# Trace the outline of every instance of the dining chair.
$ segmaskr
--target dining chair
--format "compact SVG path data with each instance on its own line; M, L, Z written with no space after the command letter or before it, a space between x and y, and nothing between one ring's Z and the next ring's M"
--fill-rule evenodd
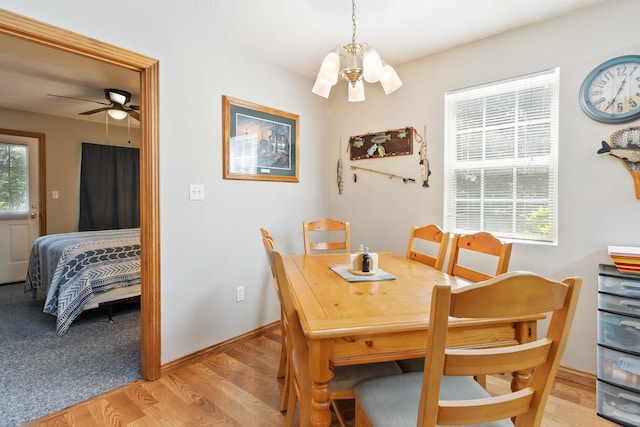
M338 252L343 252L348 253L350 250L350 226L348 221L341 221L330 218L324 218L309 222L303 221L303 231L305 254L317 253L325 251ZM323 241L317 241L311 237L322 236ZM336 239L337 234L340 240L328 240L331 239Z
M435 268L441 271L445 261L447 249L449 241L449 232L445 232L438 226L434 224L430 224L422 227L413 226L411 230L409 240L406 256L409 259L417 261ZM429 243L438 244L437 254L435 257L422 252L427 248L424 244L431 245ZM423 245L417 248L416 245Z
M289 280L286 274L281 254L276 250L268 249L275 269L280 291L278 295L286 318L285 322L287 335L289 370L289 392L287 412L285 420L285 426L292 426L296 403L299 404L300 427L310 426L311 418L311 381L308 348L306 338L291 296ZM359 382L376 377L401 374L401 370L395 362L380 362L367 364L334 367L334 376L330 384L331 391L330 396L331 403L338 421L342 427L346 427L346 420L337 401L347 399L354 399L353 387Z
M289 386L289 374L287 360L287 349L285 317L281 309L280 329L281 333L281 349L279 365L277 373L277 378L284 378L284 384L281 396L280 410L285 411L287 407L287 402ZM275 250L275 243L273 237L264 228L260 228L260 231L263 238L263 242L267 255L273 279L273 283L278 296L280 292L270 251Z
M435 224L431 224L421 227L413 226L410 232L408 247L406 254L406 258L420 262L441 271L444 265L449 241L450 233L443 231L440 227ZM403 372L407 372L422 371L424 364L424 357L399 360L397 362ZM427 249L437 253L435 257L431 255L424 253ZM437 244L437 251L433 248Z
M476 232L478 233L464 235L460 234L455 234L452 242L447 270L447 274L461 278L468 281L475 282L483 281L507 272L509 264L512 247L512 243L503 242L488 232ZM471 263L472 253L481 254L478 259L474 259L474 269L467 265L466 267L460 264L460 258L469 255L466 259ZM491 267L481 266L487 259L496 259L497 256L497 263L495 274L490 274ZM479 384L486 387L486 377L482 375L477 375L476 379ZM408 371L407 367L403 365L403 370ZM409 369L415 368L413 365Z
M568 278L561 282L550 280L529 272L509 272L491 279L453 290L445 284L435 286L432 294L424 371L369 380L356 385L356 426L428 427L450 425L471 425L480 424L485 427L503 427L510 426L525 427L540 426L549 394L567 341L575 311L582 281L579 277ZM499 348L472 348L458 349L446 347L449 317L489 319L533 315L537 313L549 313L550 319L546 335L532 342ZM525 388L496 395L490 394L472 378L477 372L487 375L531 369L530 380Z
M509 264L512 247L512 243L503 242L488 232L477 232L479 233L465 235L457 234L453 237L447 270L447 274L458 277L473 282L477 282L485 280L507 272ZM494 274L489 274L482 271L477 267L465 267L459 264L461 250L469 251L473 252L497 257L497 267ZM465 252L465 255L470 253Z

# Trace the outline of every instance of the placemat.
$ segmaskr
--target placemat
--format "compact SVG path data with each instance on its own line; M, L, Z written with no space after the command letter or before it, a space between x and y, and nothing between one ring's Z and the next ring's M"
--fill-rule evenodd
M377 281L390 280L394 280L397 278L395 276L382 270L378 269L374 270L374 274L367 276L356 275L349 272L350 264L333 264L328 266L331 269L342 277L346 280L350 282L364 282Z

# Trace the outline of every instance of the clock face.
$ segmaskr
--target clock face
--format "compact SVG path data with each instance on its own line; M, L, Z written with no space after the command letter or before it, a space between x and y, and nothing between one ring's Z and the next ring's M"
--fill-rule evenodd
M580 90L580 103L585 113L595 120L607 123L620 123L630 121L640 117L640 56L628 55L609 60L594 69L586 78Z

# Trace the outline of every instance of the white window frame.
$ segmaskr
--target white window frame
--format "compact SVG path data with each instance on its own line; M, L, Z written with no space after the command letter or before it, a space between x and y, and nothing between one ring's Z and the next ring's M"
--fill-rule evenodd
M478 86L447 92L445 96L444 208L444 218L443 225L445 229L464 234L485 231L505 240L529 243L557 245L558 229L557 201L559 68ZM518 194L517 179L527 179L529 171L548 170L547 193L543 197L529 198ZM492 199L484 197L491 189L485 187L485 176L492 171L509 171L513 179L512 184L507 184L503 199ZM487 100L495 100L497 96L514 95L513 108L514 113L499 124L491 123L490 107L498 105ZM506 145L511 144L512 152L502 157L488 155L487 134L504 128L510 136L505 139ZM532 99L526 95L537 93L543 89L549 103L543 103L545 114L532 120L526 117L524 105L518 105L521 99ZM469 191L464 195L455 178L464 171L471 171L474 178L480 177L479 190L473 193ZM466 123L471 115L457 117L457 112L471 101L481 106L481 122ZM518 147L518 143L535 140L521 134L522 129L529 129L537 125L536 142L543 138L545 149L536 151L536 146L530 143L526 149ZM464 157L460 150L470 147L471 132L479 143L481 149ZM488 214L490 207L501 203L511 212L503 216ZM521 157L519 148L533 154ZM477 229L473 229L462 222L475 224ZM524 224L534 223L536 227L528 227ZM473 219L464 221L458 218ZM543 215L542 221L537 213ZM467 135L466 145L463 139Z

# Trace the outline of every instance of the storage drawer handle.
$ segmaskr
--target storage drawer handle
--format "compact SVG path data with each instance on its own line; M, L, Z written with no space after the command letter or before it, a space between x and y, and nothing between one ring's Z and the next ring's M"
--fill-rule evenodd
M624 320L619 323L620 326L627 326L632 327L636 329L640 329L640 323L636 322L628 321L624 321Z
M636 402L640 403L640 397L632 395L625 393L619 393L618 396L620 398L626 399L627 400Z
M640 308L640 300L621 300L620 305L621 303L621 306L629 308L634 308L636 309Z
M618 362L619 367L624 370L628 372L630 372L637 375L640 375L640 360L637 360L625 357L621 357Z
M621 287L624 288L636 288L636 289L640 288L640 281L636 282L621 282Z

